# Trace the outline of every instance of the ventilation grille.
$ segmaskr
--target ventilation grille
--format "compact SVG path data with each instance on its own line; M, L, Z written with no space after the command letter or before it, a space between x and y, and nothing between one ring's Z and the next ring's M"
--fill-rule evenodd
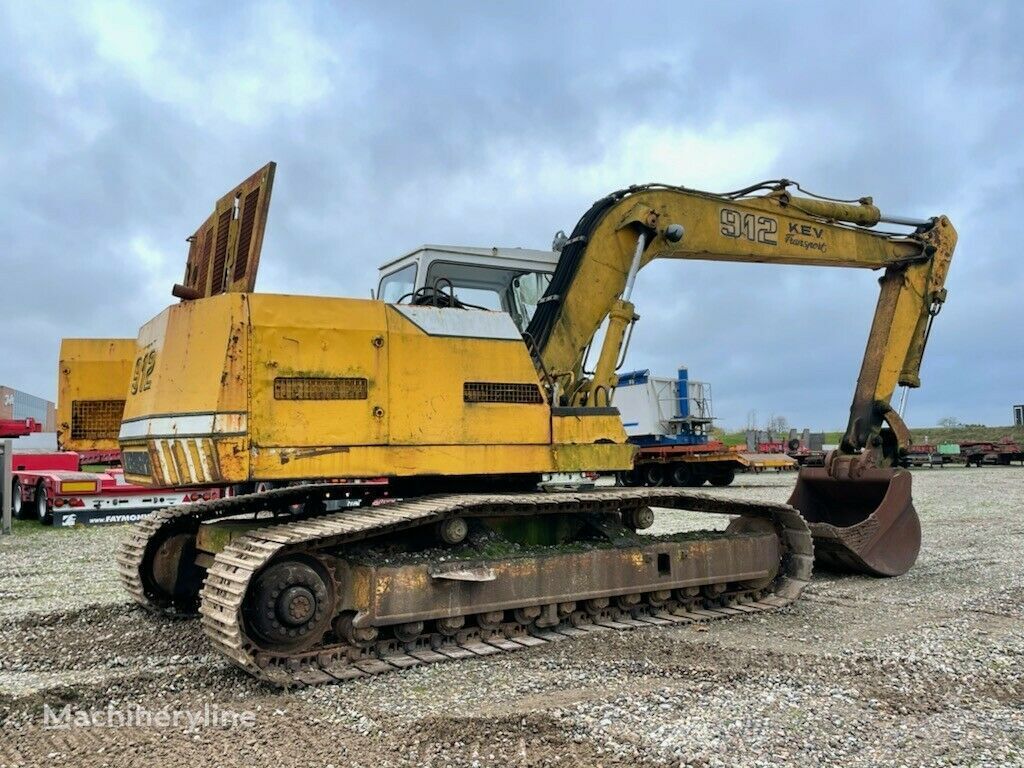
M364 378L322 378L300 377L279 377L274 379L274 399L279 400L365 400L368 396L368 381Z
M220 214L217 225L216 244L214 254L212 283L211 288L211 296L223 292L225 275L224 273L232 209L228 208Z
M260 190L258 186L245 196L241 221L239 243L236 255L233 276L233 281L238 281L245 276L257 207Z
M118 439L125 404L125 400L77 400L72 402L71 425L71 439L76 440L87 440Z
M468 403L499 403L522 404L540 404L544 402L538 385L527 383L472 382L464 382L464 401Z

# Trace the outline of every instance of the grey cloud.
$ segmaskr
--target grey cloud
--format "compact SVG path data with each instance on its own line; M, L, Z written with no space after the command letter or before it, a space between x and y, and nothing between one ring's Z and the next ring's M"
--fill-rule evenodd
M225 188L270 158L280 163L259 284L260 290L366 296L379 263L424 242L544 246L608 189L548 189L529 180L546 168L523 169L521 190L511 195L494 164L510 152L570 169L597 163L631 127L650 125L700 133L773 121L785 127L766 175L796 177L817 191L843 196L873 195L882 207L912 215L951 214L961 233L947 306L938 321L923 372L925 387L911 397L910 420L923 425L950 414L972 421L1007 423L1010 403L1022 401L1024 342L1018 333L1024 269L1014 250L1024 167L1019 125L1024 61L1017 42L1024 12L1010 1L976 7L952 3L689 6L657 2L632 11L619 4L450 4L442 11L420 4L268 6L241 17L235 7L169 4L156 9L164 20L163 56L146 76L101 54L88 25L62 15L28 20L14 3L0 10L0 172L0 222L6 235L0 257L4 283L45 287L3 305L0 381L51 397L60 336L128 335L170 301L169 284L180 277L187 235ZM835 271L686 263L654 265L642 276L636 297L642 314L628 365L670 372L682 361L714 386L719 415L726 425L742 425L748 411L785 414L792 423L830 429L843 424L876 293L873 275ZM227 96L249 72L264 78L235 114ZM472 205L447 191L471 179ZM266 52L270 62L255 58L276 29L288 32ZM207 111L194 102L220 93L224 102ZM156 251L155 261L139 260L138 244ZM98 12L113 25L116 5Z

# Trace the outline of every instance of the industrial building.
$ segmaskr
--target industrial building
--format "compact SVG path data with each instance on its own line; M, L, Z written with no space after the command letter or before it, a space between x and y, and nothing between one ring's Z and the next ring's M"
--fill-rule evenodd
M5 386L0 386L0 420L17 420L31 418L42 426L42 432L49 433L56 431L56 416L54 403L39 397Z

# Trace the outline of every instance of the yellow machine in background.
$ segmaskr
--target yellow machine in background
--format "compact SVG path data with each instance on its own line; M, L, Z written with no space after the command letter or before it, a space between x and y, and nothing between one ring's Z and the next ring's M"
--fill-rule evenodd
M58 372L57 437L59 449L81 452L119 450L118 440L128 384L136 355L136 339L67 339L62 339Z
M534 305L502 298L500 311L484 309L463 298L495 278L480 267L416 287L391 302L251 293L274 172L273 163L224 196L193 239L184 283L173 290L182 301L144 325L138 337L119 439L128 480L159 485L236 484L262 492L160 513L140 524L118 554L123 583L140 603L156 611L201 612L208 637L234 662L259 678L280 683L321 682L351 676L353 663L469 643L501 644L575 625L602 624L765 609L795 600L810 576L813 530L820 560L877 574L902 574L915 560L921 535L906 473L895 468L909 435L889 404L896 382L914 387L931 322L945 298L944 282L957 236L946 217L918 221L884 216L866 199L853 204L794 196L784 179L721 195L658 185L629 188L595 202L566 240L547 288ZM549 478L630 469L633 455L614 405L614 388L630 325L638 319L631 295L637 271L656 258L705 259L882 269L881 292L843 444L822 470L801 472L791 507L712 499L674 489L630 489L558 494L536 493ZM662 505L737 515L727 530L665 538L640 535ZM593 375L584 371L588 348L605 320L607 328ZM866 227L883 221L912 227L906 234L876 233ZM513 274L506 291L539 282L539 275ZM362 505L357 509L332 509L342 496ZM385 485L358 486L373 477Z

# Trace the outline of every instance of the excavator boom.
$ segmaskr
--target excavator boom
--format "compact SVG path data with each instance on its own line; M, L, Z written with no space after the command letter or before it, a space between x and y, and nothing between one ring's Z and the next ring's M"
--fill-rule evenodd
M915 561L921 533L910 498L909 474L895 482L900 455L910 444L909 432L889 403L897 385L920 387L919 371L931 324L946 298L945 282L957 237L945 215L926 220L884 216L868 197L854 202L792 196L786 181L763 183L725 196L662 185L632 187L600 199L581 219L564 246L556 273L527 330L555 397L568 405L610 405L617 377L616 372L630 326L638 318L630 298L637 271L655 259L687 259L881 269L879 297L843 441L824 470L803 470L792 500L820 530L828 563L884 575L902 573ZM584 360L592 339L606 318L608 323L593 377L583 374ZM915 227L907 234L882 233L865 228L884 221Z

